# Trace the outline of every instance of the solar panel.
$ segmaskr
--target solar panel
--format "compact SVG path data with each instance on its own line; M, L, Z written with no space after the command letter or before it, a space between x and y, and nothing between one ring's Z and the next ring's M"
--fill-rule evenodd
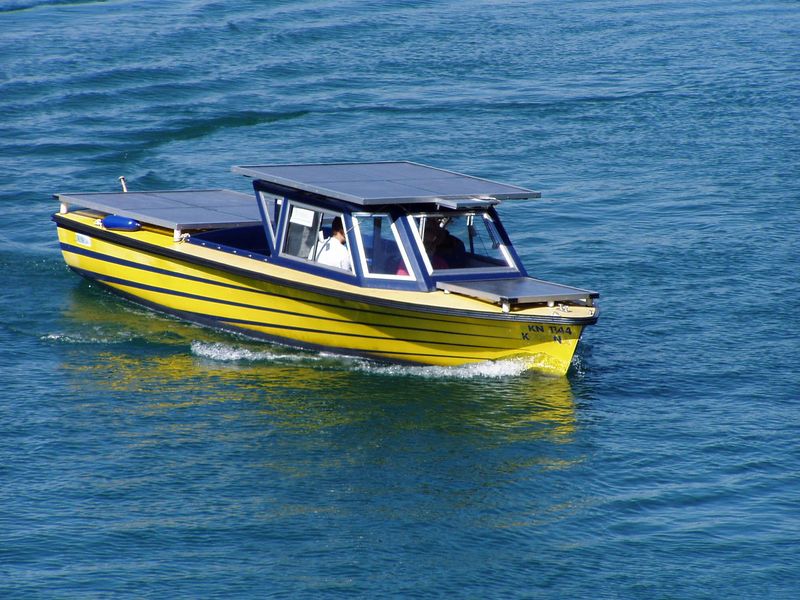
M539 193L525 188L461 174L415 163L402 161L398 162L345 163L337 164L255 165L233 167L233 171L256 179L362 205L373 205L430 202L443 199L492 198L499 200L536 198L541 197Z
M57 194L56 197L63 203L135 219L141 222L178 230L241 226L261 223L261 218L253 195L222 189L220 190L199 190L143 192Z
M588 299L600 297L597 292L540 280L528 277L517 277L513 278L488 280L442 281L437 282L437 288L493 302L527 303L555 301L567 301Z

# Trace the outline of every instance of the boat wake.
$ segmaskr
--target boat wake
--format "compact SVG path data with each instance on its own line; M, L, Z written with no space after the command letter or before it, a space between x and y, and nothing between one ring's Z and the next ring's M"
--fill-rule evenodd
M438 379L448 378L457 379L477 379L486 378L495 379L519 376L537 365L534 361L527 359L507 359L505 360L491 361L451 367L441 366L428 366L386 365L361 361L356 366L356 370L374 374L383 375Z
M116 338L105 336L89 336L81 334L51 333L40 337L41 341L69 344L95 344L99 345L124 343L130 341L131 337Z
M193 355L214 361L227 362L270 362L274 363L325 362L325 367L331 367L332 363L337 367L369 374L384 376L441 379L446 378L463 379L516 377L537 366L535 359L529 358L517 358L452 367L436 366L415 366L378 363L361 358L355 358L328 352L323 352L318 354L298 352L277 352L269 350L257 350L216 342L212 343L195 341L191 343L191 351Z
M318 361L322 358L313 354L301 353L278 353L270 351L256 351L242 347L236 347L221 343L196 342L191 342L191 352L196 356L216 361L227 362L275 362L288 361L292 362L305 361Z

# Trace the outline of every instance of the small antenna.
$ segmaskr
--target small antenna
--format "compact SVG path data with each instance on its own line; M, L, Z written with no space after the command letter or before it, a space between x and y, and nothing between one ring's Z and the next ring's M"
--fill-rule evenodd
M123 192L128 192L125 176L121 176L118 178L122 187Z

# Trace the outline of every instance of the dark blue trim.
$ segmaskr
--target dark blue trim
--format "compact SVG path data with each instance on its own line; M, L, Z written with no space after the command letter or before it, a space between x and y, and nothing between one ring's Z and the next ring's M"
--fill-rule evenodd
M521 276L527 277L528 275L527 271L510 238L494 206L490 206L488 212L493 221L496 228L500 234L503 242L511 255L514 263L518 270Z
M225 305L260 310L268 312L298 316L308 316L303 314L223 300L149 285L100 274L84 269L72 267L74 271L82 276L99 282L111 287L111 284L121 285L138 289L162 293L174 296L212 302ZM300 331L312 333L325 333L339 336L369 340L381 340L386 341L387 337L349 333L338 332L333 328L329 330L289 326L268 322L213 316L203 313L197 313L190 311L180 311L186 314L200 316L220 322L265 327L288 331ZM400 338L393 337L389 339L404 342L437 345L443 346L500 350L509 349L504 347L434 341ZM350 323L364 325L368 324L340 319L333 319L326 317L308 317L336 323ZM426 333L448 333L434 330L422 329L414 329ZM397 326L385 326L390 328L411 329ZM455 332L456 336L465 334ZM496 336L495 339L507 339ZM153 303L164 308L161 304ZM129 294L137 299L136 295Z
M87 249L61 242L60 246L63 251L65 251L110 263L155 273L208 284L212 284L231 289L246 291L259 291L248 287L232 284L214 281L196 276L178 273L173 271L139 263L103 254Z
M346 349L305 342L235 326L219 319L205 316L201 314L167 308L162 305L148 301L124 291L112 287L101 281L96 280L104 289L133 303L163 314L171 315L186 321L220 330L233 332L253 339L262 340L290 347L314 351L325 351L344 356L360 357L391 364L406 364L420 366L432 366L422 365L418 362L396 358L389 358L388 356L444 357L469 360L475 357L447 354L433 354L402 352L380 353ZM90 279L95 280L83 274L77 269L72 268L74 271Z
M250 287L215 281L196 276L178 273L178 272L129 261L65 243L60 244L62 250L110 263L160 274L237 290L261 294L267 296L304 302L319 306L370 314L382 315L399 318L408 318L408 315L400 315L395 312L391 312L369 309L358 309L346 307L342 305L299 298L287 295L268 292ZM421 320L452 324L451 320L419 315L414 318ZM356 297L350 298L341 299L362 302L365 300ZM274 285L285 285L284 283L271 280L267 282ZM304 290L310 293L321 293L317 290ZM216 267L221 270L220 266Z
M324 277L341 282L363 287L363 279L360 275L360 269L354 273L348 273L313 262L283 254L280 251L288 226L288 216L290 211L286 209L292 201L297 202L307 203L307 200L297 199L288 195L283 204L275 238L276 250L269 262L292 269ZM352 222L349 215L338 202L316 201L312 204L308 204L309 207L343 214L345 218L345 230L352 228ZM357 250L350 242L351 237L348 233L348 244L354 264L358 262Z
M440 281L461 280L482 280L507 278L511 276L522 276L527 274L502 225L494 207L489 207L489 213L495 224L504 244L509 250L515 268L507 267L502 271L494 273L481 272L477 273L470 269L465 270L443 269L437 270L432 274L428 273L422 254L423 251L417 243L412 231L413 225L405 218L397 220L399 227L401 238L407 249L411 249L411 257L425 285L425 290L432 291L436 289L436 282ZM433 212L442 212L434 207L430 207ZM420 208L420 212L425 212L424 208Z
M59 227L109 242L124 247L163 257L176 262L220 271L230 276L261 281L271 284L316 294L323 294L336 298L364 303L376 308L384 308L390 311L416 312L415 319L452 323L448 319L439 317L462 317L467 316L481 319L486 326L505 327L507 322L576 325L586 326L596 323L598 316L597 311L593 317L579 318L517 315L513 313L501 313L477 315L470 311L417 305L410 308L402 302L373 298L368 295L369 288L364 288L364 294L356 294L335 289L328 289L293 281L281 279L262 273L236 267L217 261L189 255L132 238L77 222L56 213L51 217ZM392 312L366 309L364 312L373 312L379 314L396 314ZM421 313L427 313L433 316L425 316ZM145 266L136 264L140 269ZM324 307L325 303L317 302ZM175 276L179 275L170 271Z
M270 255L275 255L275 231L271 230L270 223L272 223L275 218L271 215L266 214L266 208L259 193L259 191L254 182L255 200L261 217L262 225L267 241L268 251Z
M435 290L435 283L432 279L425 266L418 246L411 230L411 225L409 224L405 214L398 215L395 221L400 238L406 249L408 257L412 264L410 266L418 276L418 278L422 283L422 287L424 291L431 291Z
M392 210L383 210L379 207L355 207L351 204L343 201L254 179L253 184L256 194L263 192L284 197L284 203L277 223L272 254L268 262L301 271L360 286L366 289L372 288L414 291L433 291L436 287L431 282L423 268L417 269L421 276L414 281L386 279L378 281L378 278L364 276L358 247L353 234L352 212L389 212L395 220L401 215L395 206ZM343 215L348 244L353 261L354 275L350 275L300 259L294 259L281 254L279 249L287 227L289 201L298 202L330 212L337 212ZM260 199L258 201L263 220L263 212Z
M350 251L353 268L360 285L363 287L365 283L365 279L363 270L359 244L357 244L355 240L353 219L351 213L348 211L343 213L346 243Z
M192 234L186 242L204 247L208 247L235 255L267 261L269 254L268 240L264 236L262 225L249 225L245 226L212 230ZM237 246L229 245L230 239L236 239Z
M310 300L300 300L284 295L271 293L247 287L224 283L135 263L65 244L61 244L62 249L69 252L79 254L102 261L178 278L240 291L244 291L270 297L301 301L319 306L324 306L357 313L377 314L383 316L402 318L408 317L391 313L365 309L361 310L334 304L317 302ZM101 281L121 285L198 300L209 301L221 304L294 316L308 317L307 313L302 313L263 306L236 302L214 298L136 282L126 279L100 274L90 270L73 267L75 271L87 277ZM339 319L328 317L313 317L337 323L348 323L392 329L433 333L448 333L473 337L469 334L440 329L373 323L344 318ZM420 320L453 323L420 316ZM495 339L506 339L505 336L484 335L483 337ZM240 321L255 324L259 322Z
M267 292L250 287L218 282L137 263L99 253L61 242L61 249L112 263L201 282L283 298L307 302L314 305L401 318L408 318L408 314L398 314L394 311L400 310L406 313L412 311L452 317L464 316L464 312L447 310L439 312L424 306L407 307L388 301L383 301L346 293L331 289L322 289L289 281L277 279L249 271L243 272L227 265L163 250L161 248L135 244L126 238L124 245L146 252L151 252L185 264L192 264L221 271L226 274L248 278L287 288L310 293L328 295L347 301L372 304L374 308L359 309L343 307L342 305L298 298L292 296ZM86 228L76 227L75 230L84 231L93 236L111 241L107 232ZM415 314L414 319L452 324L452 320L419 314ZM494 319L487 319L485 326L505 327ZM375 308L386 308L386 312Z
M272 183L261 180L255 179L253 185L256 192L263 191L273 195L279 196L300 202L322 207L338 212L350 212L354 206L350 203L313 193L295 189Z

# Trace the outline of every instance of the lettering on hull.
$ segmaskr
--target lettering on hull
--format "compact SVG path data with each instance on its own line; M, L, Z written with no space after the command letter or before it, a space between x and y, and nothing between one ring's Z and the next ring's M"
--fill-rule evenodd
M572 336L573 332L570 326L562 326L550 325L547 330L553 337L553 342L562 343L562 335ZM545 325L529 324L526 330L521 331L521 340L530 341L529 333L546 333Z

